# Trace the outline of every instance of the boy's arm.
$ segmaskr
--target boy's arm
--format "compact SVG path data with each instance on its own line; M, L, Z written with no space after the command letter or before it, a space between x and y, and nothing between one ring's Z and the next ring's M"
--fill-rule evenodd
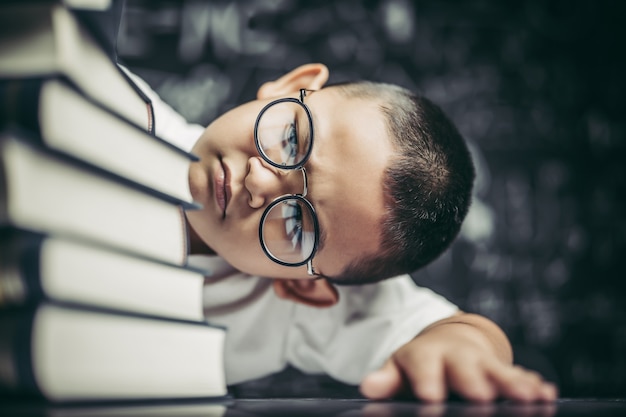
M551 401L557 398L556 388L551 384L544 381L537 373L512 365L512 354L509 342L502 330L494 323L482 316L464 313L459 313L451 317L439 321L424 329L420 334L397 350L379 370L367 376L361 384L361 392L366 396L373 399L385 399L401 394L411 394L418 399L429 402L439 402L446 399L448 392L453 392L471 401L488 402L500 397L522 402Z

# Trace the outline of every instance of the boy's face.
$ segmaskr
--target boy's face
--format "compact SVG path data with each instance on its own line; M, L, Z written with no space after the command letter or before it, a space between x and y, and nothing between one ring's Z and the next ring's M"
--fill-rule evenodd
M308 199L315 208L324 242L313 259L313 266L318 273L330 276L337 275L352 261L370 253L375 253L380 246L380 224L385 211L383 191L383 174L392 152L384 118L376 103L345 97L332 88L308 93L304 101L312 113L314 129L314 142L311 154L305 166L308 176ZM297 171L280 171L262 160L256 149L254 139L254 125L260 110L276 98L300 96L296 93L246 103L228 112L209 125L192 150L201 160L191 165L189 177L190 187L194 199L203 205L203 209L186 212L191 226L204 242L236 268L247 273L273 278L309 278L305 266L297 267L282 266L272 261L264 254L259 241L259 223L264 210L275 198L285 194L302 193L302 174ZM222 208L221 196L226 189L226 208ZM225 185L220 184L220 178L225 178Z

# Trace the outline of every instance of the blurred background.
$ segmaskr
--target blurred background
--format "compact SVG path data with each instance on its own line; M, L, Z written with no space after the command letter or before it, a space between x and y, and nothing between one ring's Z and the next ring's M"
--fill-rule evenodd
M626 256L626 131L624 97L626 92L625 25L626 2L605 0L589 1L497 1L322 0L200 1L126 0L117 46L120 61L142 76L164 99L190 121L207 124L223 111L254 98L258 86L306 62L324 62L331 70L331 82L365 79L395 83L425 94L445 110L471 144L478 170L474 203L460 237L449 251L428 267L415 273L414 280L443 294L466 311L483 314L501 325L514 343L517 361L540 371L560 385L562 396L624 396L626 392L626 275L621 256Z

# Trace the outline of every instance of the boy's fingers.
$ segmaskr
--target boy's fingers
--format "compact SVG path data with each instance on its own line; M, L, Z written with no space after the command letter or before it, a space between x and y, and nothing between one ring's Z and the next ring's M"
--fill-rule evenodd
M363 380L360 386L360 392L366 397L372 399L387 399L392 397L401 391L403 383L403 377L401 371L390 357L381 368L367 375Z
M503 397L520 402L530 402L543 401L548 402L556 400L557 396L557 392L556 388L553 384L546 382L535 372L526 370L520 367L513 367L497 365L489 368L490 376L493 382L498 388L498 390Z
M483 367L475 363L468 363L455 366L450 366L447 371L450 389L464 398L470 401L483 403L492 401L497 397L498 393L496 388L489 379Z
M408 356L401 357L397 359L403 370L407 380L410 385L410 391L414 394L416 398L426 402L435 403L441 402L445 400L447 396L447 388L445 382L445 372L443 362L437 354L430 357L421 356L419 362L416 357Z
M545 382L542 386L540 396L541 396L541 400L545 402L549 402L556 401L558 397L558 390L555 384L554 384L550 382Z

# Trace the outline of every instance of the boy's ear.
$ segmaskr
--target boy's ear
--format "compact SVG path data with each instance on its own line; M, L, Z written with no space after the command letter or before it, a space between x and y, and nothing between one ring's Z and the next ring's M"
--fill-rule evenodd
M276 97L284 96L299 92L300 89L305 89L316 90L321 89L328 79L329 75L329 69L323 64L317 63L303 65L293 70L274 81L264 83L259 89L257 93L257 99L266 99Z
M330 307L336 304L339 300L339 295L335 287L325 279L309 280L311 279L273 279L273 288L278 297L284 299L304 304L309 306L321 308Z

